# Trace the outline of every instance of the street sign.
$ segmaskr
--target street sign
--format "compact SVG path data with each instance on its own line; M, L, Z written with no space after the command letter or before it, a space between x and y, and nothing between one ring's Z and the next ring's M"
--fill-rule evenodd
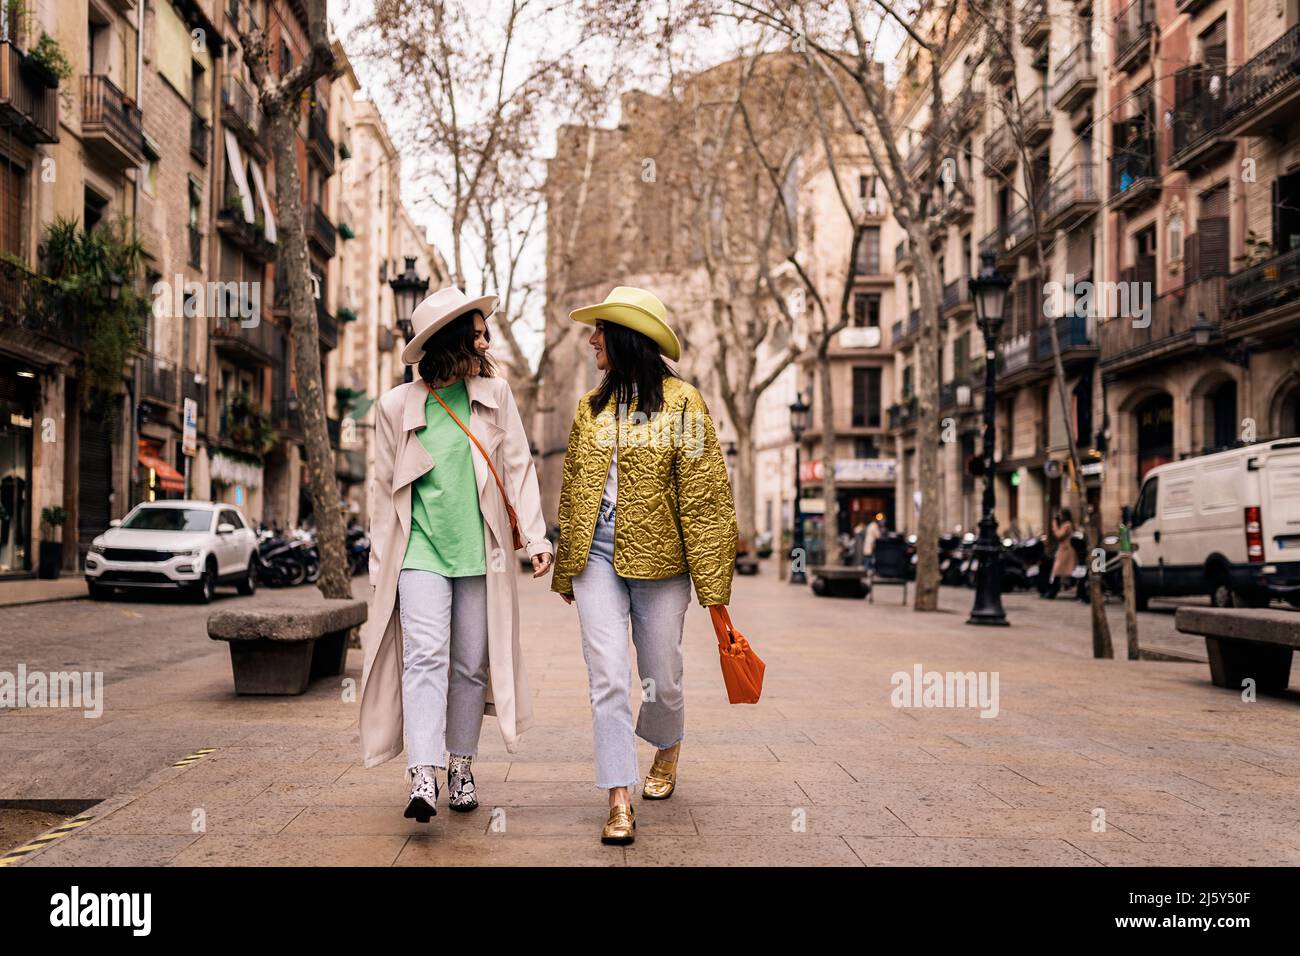
M185 398L183 404L183 420L182 453L187 456L194 456L197 452L197 400Z

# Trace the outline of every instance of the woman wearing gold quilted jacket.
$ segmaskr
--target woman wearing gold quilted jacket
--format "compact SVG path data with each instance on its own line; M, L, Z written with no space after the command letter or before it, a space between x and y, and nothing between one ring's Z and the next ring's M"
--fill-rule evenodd
M679 360L681 348L659 299L645 290L619 286L600 304L573 311L570 318L596 327L590 339L597 369L604 372L602 383L579 400L565 458L559 510L560 533L552 589L577 606L591 697L597 787L608 790L610 811L601 840L618 846L633 842L635 825L629 792L639 778L635 741L636 735L658 748L642 790L645 799L666 799L673 794L684 724L682 633L692 582L701 606L728 604L737 543L737 525L727 470L706 405L697 390L679 377L664 359ZM629 623L642 687L642 703L634 730L630 703Z

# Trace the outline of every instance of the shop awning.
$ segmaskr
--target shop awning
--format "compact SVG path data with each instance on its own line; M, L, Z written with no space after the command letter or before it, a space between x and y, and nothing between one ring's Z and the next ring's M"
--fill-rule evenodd
M185 483L183 475L159 456L154 446L141 440L138 455L139 463L154 472L162 491L185 493Z

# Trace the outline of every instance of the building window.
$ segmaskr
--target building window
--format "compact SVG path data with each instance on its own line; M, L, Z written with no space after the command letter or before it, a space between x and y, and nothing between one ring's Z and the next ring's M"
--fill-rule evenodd
M879 294L869 293L856 293L854 299L853 326L858 327L880 327L880 306L881 298Z
M864 227L858 248L857 275L877 275L881 273L880 250L880 227Z
M1175 213L1168 221L1168 238L1169 258L1172 263L1183 259L1183 218L1181 213Z
M881 424L881 369L877 367L854 367L853 375L852 426L878 428Z

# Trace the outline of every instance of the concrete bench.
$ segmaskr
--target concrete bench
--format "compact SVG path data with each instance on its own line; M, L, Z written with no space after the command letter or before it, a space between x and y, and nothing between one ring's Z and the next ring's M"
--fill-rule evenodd
M295 695L304 693L313 678L341 675L345 664L349 631L367 620L366 601L354 599L284 602L256 608L219 610L208 617L208 632L210 639L228 642L236 693L242 695Z
M1240 690L1244 679L1252 678L1258 691L1275 693L1286 690L1289 684L1293 651L1300 646L1300 613L1269 609L1220 609L1204 607L1181 607L1176 611L1175 624L1179 632L1205 636L1213 685Z

